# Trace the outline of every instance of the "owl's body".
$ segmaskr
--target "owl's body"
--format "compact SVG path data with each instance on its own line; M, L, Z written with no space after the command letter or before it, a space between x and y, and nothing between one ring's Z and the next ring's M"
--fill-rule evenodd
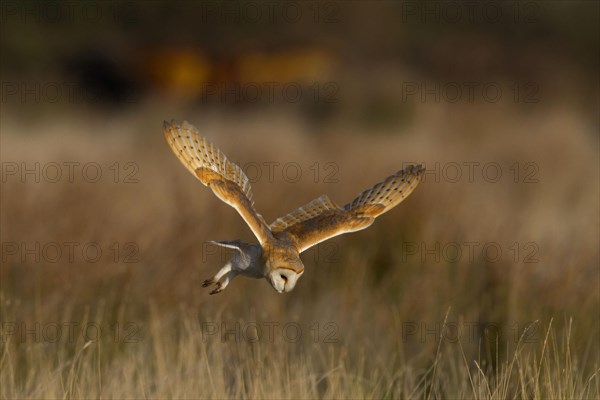
M258 244L251 244L238 241L220 241L222 242L211 241L213 244L227 248L234 249L233 257L227 262L215 276L203 282L204 287L215 284L216 288L209 293L213 294L218 293L224 289L235 276L240 275L250 278L258 279L265 278L271 283L278 292L288 291L293 288L292 281L295 285L295 275L300 276L303 272L304 267L296 250L284 242L280 243L276 243L264 249ZM283 271L279 271L279 274L269 274L270 260L288 260L292 265L302 267L291 270L290 276Z
M260 244L249 244L238 241L224 242L212 242L217 245L234 249L234 256L216 275L204 282L202 286L217 285L210 294L220 293L236 275L241 275L253 278L266 278L278 293L291 291L304 272L304 267L299 254L309 248L334 236L364 229L371 225L376 217L390 210L411 194L420 181L424 171L423 166L409 166L397 172L371 188L360 193L354 200L342 207L333 202L327 195L323 195L268 225L261 215L255 211L249 180L238 165L232 164L221 151L199 134L196 128L186 122L181 124L164 122L163 132L167 141L184 166L204 184L212 189L215 195L238 211L258 240Z
M234 249L233 257L227 262L213 278L204 281L203 286L205 287L215 283L217 287L214 291L215 293L224 289L235 276L242 275L251 278L259 279L264 277L264 265L261 260L262 252L261 246L257 244L250 244L239 241L227 242L218 242L212 241L213 244L227 248Z

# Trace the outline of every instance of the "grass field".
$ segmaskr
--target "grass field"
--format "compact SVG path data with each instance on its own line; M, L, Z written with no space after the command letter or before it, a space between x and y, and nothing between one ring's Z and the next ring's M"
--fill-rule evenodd
M539 107L522 113L508 104L466 107L448 104L417 104L412 125L371 128L368 135L349 119L313 127L300 117L277 112L209 113L200 115L142 106L140 111L108 117L86 112L48 124L2 117L2 228L0 388L1 398L481 398L600 398L599 291L598 137L586 116L564 107ZM201 286L229 257L205 242L239 238L252 243L252 235L235 212L218 200L182 167L164 143L160 130L163 118L189 119L251 176L257 209L270 221L324 193L340 204L409 162L424 162L429 172L425 181L405 202L376 221L368 230L336 238L303 254L306 272L293 292L280 296L264 281L236 278L222 294L211 297Z

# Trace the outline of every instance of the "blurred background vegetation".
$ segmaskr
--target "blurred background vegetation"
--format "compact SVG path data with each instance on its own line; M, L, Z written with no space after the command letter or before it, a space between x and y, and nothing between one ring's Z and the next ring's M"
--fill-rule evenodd
M0 282L2 397L410 397L599 397L599 287L598 3L585 1L397 2L146 2L5 2L1 2L1 220L2 262ZM378 220L369 230L333 239L302 255L307 271L292 294L278 295L266 282L237 278L222 295L210 296L199 284L218 270L229 256L205 244L207 240L255 239L234 210L219 201L182 168L161 137L162 120L188 120L249 174L257 208L269 222L324 193L340 204L410 162L424 162L428 172L425 182L401 205ZM299 328L302 336L291 340L285 324ZM85 334L90 324L101 329L97 336Z

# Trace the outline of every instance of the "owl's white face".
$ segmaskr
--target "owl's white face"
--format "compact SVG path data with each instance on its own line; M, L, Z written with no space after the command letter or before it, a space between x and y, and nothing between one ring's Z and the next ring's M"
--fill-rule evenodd
M304 272L303 269L301 272L297 272L288 268L283 267L281 268L277 268L268 274L268 279L271 284L276 291L280 293L287 292L293 290L298 280Z
M280 293L287 292L293 290L298 280L304 272L304 266L299 256L298 251L294 247L287 245L270 246L262 248L265 268L264 276L271 284L276 291Z

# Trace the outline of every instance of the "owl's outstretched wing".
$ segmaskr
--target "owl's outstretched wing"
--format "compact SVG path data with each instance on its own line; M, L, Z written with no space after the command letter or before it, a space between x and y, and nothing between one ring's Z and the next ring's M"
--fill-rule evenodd
M163 132L168 144L184 166L206 186L210 187L217 197L237 210L262 245L269 243L273 238L268 226L261 215L255 211L250 183L247 177L239 166L229 161L225 155L215 146L199 134L198 130L186 121L179 125L174 121L168 122L163 123Z
M351 202L341 207L332 202L327 195L323 195L289 214L274 221L270 226L271 231L276 235L284 235L293 242L299 253L323 241L339 235L364 229L371 225L376 217L386 212L397 205L412 193L422 179L424 168L420 165L411 165L397 172L371 188L361 193Z

